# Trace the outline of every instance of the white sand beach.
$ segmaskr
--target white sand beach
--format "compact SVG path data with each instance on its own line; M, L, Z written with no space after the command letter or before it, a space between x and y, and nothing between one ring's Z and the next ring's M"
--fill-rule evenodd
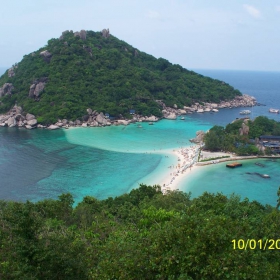
M165 150L164 153L167 157L169 154L178 160L173 164L169 166L165 174L163 174L162 178L158 184L162 186L163 193L169 190L174 190L178 189L178 185L182 180L186 180L188 176L198 171L200 169L196 165L198 159L200 147L199 145L194 145L187 147L182 147L178 149L169 150Z

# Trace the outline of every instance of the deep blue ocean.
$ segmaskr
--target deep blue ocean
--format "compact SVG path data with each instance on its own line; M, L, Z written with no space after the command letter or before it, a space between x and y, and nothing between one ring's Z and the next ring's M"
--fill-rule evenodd
M55 198L62 193L71 192L78 203L84 196L91 195L101 199L126 193L143 182L155 184L159 175L165 170L172 160L161 154L165 149L175 149L182 146L190 145L189 139L194 138L196 130L206 130L215 125L224 125L239 117L240 108L233 109L223 109L218 113L193 114L186 117L185 121L161 121L152 126L146 124L140 129L135 125L100 128L83 128L55 131L39 130L29 130L14 128L0 128L0 199L8 199L20 201L30 200L35 201L47 198ZM272 178L267 180L244 175L249 169L256 172L254 162L247 161L243 168L231 173L219 164L204 170L197 175L187 184L182 183L180 189L184 191L192 191L193 197L199 195L205 191L214 192L222 192L228 195L234 192L244 198L255 199L262 203L275 204L277 190L280 183L280 162L267 161L262 172L270 174ZM255 96L258 102L267 105L250 108L252 118L261 115L280 121L279 114L272 114L268 112L269 108L280 108L280 72L225 71L211 70L194 70L200 74L227 82L243 93Z

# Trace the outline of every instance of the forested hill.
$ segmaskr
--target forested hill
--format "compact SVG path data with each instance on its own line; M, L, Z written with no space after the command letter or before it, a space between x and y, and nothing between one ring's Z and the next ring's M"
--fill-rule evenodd
M58 118L65 118L71 120L82 117L86 112L87 107L99 111L107 112L113 116L128 116L130 108L140 115L150 115L161 116L161 108L155 100L162 100L168 107L177 104L178 108L202 101L211 102L216 102L233 98L241 93L226 83L203 76L183 68L179 65L175 65L162 58L158 59L139 50L111 35L105 28L102 32L86 31L82 30L78 32L67 31L63 32L59 39L50 39L47 45L34 52L24 56L22 60L4 73L0 80L0 113L6 112L17 103L24 111L36 115L39 122L56 122Z

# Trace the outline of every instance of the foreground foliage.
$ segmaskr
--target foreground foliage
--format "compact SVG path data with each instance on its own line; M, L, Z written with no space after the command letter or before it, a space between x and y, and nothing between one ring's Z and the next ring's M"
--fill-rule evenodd
M280 259L278 250L260 250L259 248L243 250L233 248L232 240L247 239L263 240L267 238L277 240L279 236L280 214L278 210L268 205L264 206L255 201L242 200L237 196L233 195L229 198L221 194L214 194L205 193L198 198L190 200L190 195L179 191L168 192L165 196L157 185L153 187L141 185L140 188L121 196L100 201L92 197L86 197L74 208L71 194L62 194L58 200L46 200L35 203L28 202L24 203L1 201L0 206L1 247L0 254L0 279L7 279L279 279Z
M162 58L158 59L139 50L111 35L107 38L102 37L101 32L86 31L86 41L70 32L66 33L63 39L51 39L46 46L24 57L14 70L16 76L8 77L8 70L0 79L0 88L5 83L12 83L14 87L13 94L4 96L0 101L0 112L7 112L16 102L27 112L34 114L40 123L55 123L58 118L63 119L74 120L85 115L87 107L117 117L121 115L129 117L129 110L133 109L137 114L161 116L161 108L155 100L163 100L168 107L177 104L178 108L202 101L207 102L217 102L233 98L242 93L223 82L206 77L185 69L179 65L175 65ZM45 88L37 99L28 97L30 87L34 81L42 79L47 82ZM39 53L46 50L52 54L50 61L45 61Z

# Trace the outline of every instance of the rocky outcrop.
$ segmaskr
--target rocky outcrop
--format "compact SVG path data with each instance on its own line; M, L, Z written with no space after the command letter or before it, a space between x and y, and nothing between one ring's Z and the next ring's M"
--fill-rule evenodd
M14 71L16 67L17 69L17 66L12 66L12 67L8 69L8 77L14 77L15 76L15 72Z
M108 38L110 35L109 27L108 29L104 29L101 31L102 35L104 38Z
M51 125L47 128L50 130L54 130L59 129L59 126L55 125Z
M9 127L13 127L16 126L16 122L15 117L11 116L13 117L11 117L7 120L7 124Z
M186 114L190 114L195 112L200 113L208 112L212 111L214 112L218 112L220 108L248 107L255 106L256 106L257 102L255 98L251 96L245 94L241 96L238 96L232 100L226 101L222 101L219 103L205 103L201 102L199 103L197 102L190 106L183 106L183 109L178 109L178 107L175 103L172 107L168 107L160 100L156 100L157 103L163 108L162 113L164 118L169 119L175 119L179 115Z
M177 117L176 113L172 112L170 112L170 113L165 115L164 117L167 119L171 120L175 120Z
M239 134L242 135L248 135L249 131L249 126L245 124L245 121L244 123L243 121L242 126L239 130Z
M35 119L35 116L32 114L27 113L26 116L26 120L29 121Z
M59 40L63 40L65 35L71 31L67 30L65 31L63 31L62 34L59 38Z
M27 125L28 125L32 127L35 127L33 126L37 125L37 121L34 117L34 119L27 121Z
M20 127L27 126L33 128L37 127L37 120L34 115L30 114L28 114L24 115L23 112L22 108L19 106L15 105L7 114L1 115L0 116L0 126L16 127L14 126Z
M52 55L49 51L45 50L41 52L40 53L40 54L47 63L49 63L51 61Z
M34 81L32 85L30 86L29 95L30 98L37 98L39 97L41 92L44 90L47 79L48 78L41 78L38 80Z
M204 139L205 133L205 132L201 130L196 132L196 137L190 140L190 142L197 143L202 143Z
M99 124L103 125L107 125L107 120L102 112L101 113L97 115L96 120Z
M86 40L86 31L84 30L79 31L81 32L74 32L74 36L80 37L82 40Z
M158 118L152 115L153 116L147 117L146 117L141 121L152 122L157 122L158 120Z
M12 89L13 91L14 87L12 83L6 83L1 87L0 88L0 97L2 97L6 95L12 94Z

